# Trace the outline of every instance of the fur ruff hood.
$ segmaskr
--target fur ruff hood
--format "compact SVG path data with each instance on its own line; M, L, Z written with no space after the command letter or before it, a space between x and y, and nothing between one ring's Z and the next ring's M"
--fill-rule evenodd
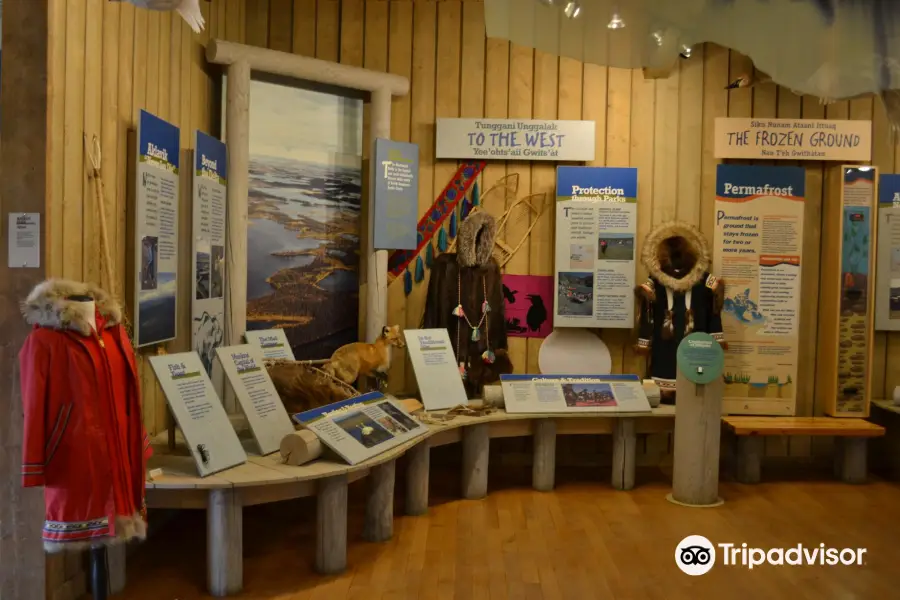
M486 266L492 257L496 228L496 221L489 213L479 211L471 213L459 226L457 260L460 266L467 267Z
M674 221L662 224L653 229L645 240L642 248L641 257L642 263L647 269L650 275L667 288L680 293L688 291L703 278L704 274L708 272L710 267L710 251L706 240L697 227L684 222ZM665 245L665 240L681 237L687 243L687 249L693 253L695 261L694 265L686 275L680 279L672 276L663 271L661 259L669 252Z
M50 279L39 284L31 292L21 306L24 317L28 324L55 329L68 329L89 337L92 332L90 325L73 306L74 302L68 299L71 296L88 296L93 298L98 312L105 319L107 328L122 324L122 309L116 300L109 294L97 286L92 284L60 279Z

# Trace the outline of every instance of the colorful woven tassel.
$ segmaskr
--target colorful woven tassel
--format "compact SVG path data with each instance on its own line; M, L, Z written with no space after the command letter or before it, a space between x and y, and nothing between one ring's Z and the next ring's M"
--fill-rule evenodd
M433 244L429 243L426 247L425 260L425 264L427 268L431 269L433 265L434 261L434 251Z
M471 210L472 206L471 202L465 198L461 204L460 213L460 221L464 221L468 216Z
M424 267L421 256L416 258L415 277L415 282L418 283L422 282L424 279Z
M481 338L481 333L479 328L474 328L473 327L472 332L470 337L471 341L476 342L480 340Z
M473 184L471 196L472 206L479 206L480 200L479 187L477 181Z
M452 310L452 315L461 318L463 318L465 315L463 308L461 304L459 304Z
M413 284L412 276L408 268L404 272L404 290L407 297L411 293Z
M448 248L448 242L446 230L442 227L439 231L437 245L438 243L438 250L445 253Z
M494 352L489 349L482 353L482 357L483 361L487 364L493 364L496 359Z
M482 312L485 313L489 313L491 310L489 303L485 300L482 304Z
M456 213L455 211L450 215L449 236L451 238L456 238L457 232L457 224Z

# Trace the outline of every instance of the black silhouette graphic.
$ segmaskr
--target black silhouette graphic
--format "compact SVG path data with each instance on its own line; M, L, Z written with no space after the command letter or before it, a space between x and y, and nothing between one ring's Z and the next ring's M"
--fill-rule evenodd
M518 294L518 290L512 290L504 284L502 286L502 291L505 301L510 304L514 304L516 300L514 295Z
M537 332L546 321L548 316L546 307L541 296L537 294L529 294L527 297L531 303L526 316L526 321L529 328L532 332Z
M528 328L521 325L519 318L515 317L506 320L506 326L508 334L513 333L526 333L528 330Z
M209 453L204 444L197 444L197 453L200 455L201 461L204 466L208 466L209 460L210 458Z
M710 549L702 546L692 546L681 549L680 559L683 565L705 565L710 562L711 556Z

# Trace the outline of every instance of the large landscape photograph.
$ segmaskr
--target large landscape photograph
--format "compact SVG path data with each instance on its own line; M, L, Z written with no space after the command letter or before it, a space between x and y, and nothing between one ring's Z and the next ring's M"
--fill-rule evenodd
M358 340L359 247L362 163L362 101L254 79L251 87L247 318L247 329L284 328L297 360L328 358L337 347Z

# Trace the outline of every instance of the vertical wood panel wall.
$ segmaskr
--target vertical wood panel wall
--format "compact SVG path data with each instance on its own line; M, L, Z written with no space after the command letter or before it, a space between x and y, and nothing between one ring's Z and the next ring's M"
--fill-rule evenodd
M219 108L212 68L205 64L201 47L211 36L408 76L411 80L411 95L393 101L392 137L420 144L419 210L422 214L450 179L458 164L434 159L434 123L438 117L585 119L597 122L596 166L636 166L639 170L638 245L654 225L675 218L698 224L712 245L716 160L713 156L714 119L719 116L857 119L874 119L874 161L884 173L896 172L900 153L886 134L887 120L880 104L869 98L822 107L817 101L768 84L751 89L724 91L728 81L753 68L748 58L712 44L698 49L666 79L646 80L641 71L587 65L497 40L485 40L483 4L480 0L215 0L201 3L207 19L207 32L195 36L179 17L101 0L51 0L48 236L48 272L57 276L100 282L99 229L91 182L86 175L83 135L100 137L108 204L105 208L120 293L125 286L128 191L129 132L141 107L180 126L187 162L195 128L209 132ZM807 176L798 414L820 414L823 408L815 401L818 322L834 316L818 314L821 244L821 207L824 194L840 194L826 185L832 164L778 162L805 166ZM190 168L183 168L178 339L165 347L170 352L189 348L190 256ZM555 163L492 160L483 174L482 190L506 174L519 174L519 194L554 193ZM554 211L544 213L528 242L508 265L508 273L552 275ZM874 396L885 397L900 381L900 334L875 336ZM407 298L399 280L389 290L389 322L415 328L422 316L426 286L420 283ZM644 360L632 354L632 332L609 330L600 333L611 349L615 371L642 372ZM152 434L165 428L165 402L142 355L145 423ZM536 371L540 340L510 339L510 354L518 371ZM768 454L806 456L820 448L807 439L768 441ZM408 362L396 361L390 381L395 392L413 392L416 383ZM667 453L669 439L650 437L643 448L648 454ZM516 240L527 224L519 223L509 235ZM488 206L488 210L499 215L505 206Z

